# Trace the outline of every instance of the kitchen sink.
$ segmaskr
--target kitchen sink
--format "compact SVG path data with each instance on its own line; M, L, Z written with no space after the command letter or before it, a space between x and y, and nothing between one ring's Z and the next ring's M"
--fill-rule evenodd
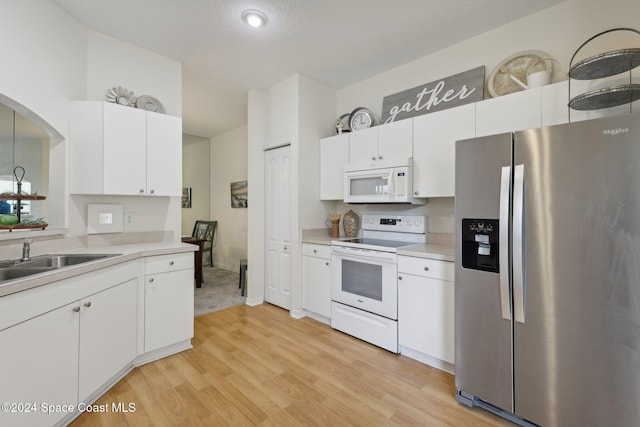
M11 280L23 277L59 269L119 255L121 254L58 254L54 255L43 255L35 257L28 261L8 261L0 263L0 282Z
M0 281L4 281L11 280L40 273L51 271L56 269L52 267L6 267L4 268L0 268Z
M43 267L58 268L80 264L93 261L115 255L111 254L66 254L64 255L47 255L35 257L28 261L22 262L12 267L19 268Z

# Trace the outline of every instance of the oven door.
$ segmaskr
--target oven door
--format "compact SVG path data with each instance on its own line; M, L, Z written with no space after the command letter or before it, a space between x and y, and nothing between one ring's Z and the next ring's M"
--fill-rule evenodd
M331 280L332 286L332 300L338 302L395 320L397 316L397 255L393 253L345 247L332 246Z

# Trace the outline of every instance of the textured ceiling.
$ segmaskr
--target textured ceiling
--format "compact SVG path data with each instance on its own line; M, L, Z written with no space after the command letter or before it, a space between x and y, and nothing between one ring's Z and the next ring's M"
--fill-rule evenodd
M247 89L252 88L265 88L298 72L338 89L439 50L555 4L562 0L290 0L51 0L87 27L116 38L181 61L183 65L183 127L185 133L206 137L218 135L246 123ZM268 16L269 24L257 30L248 26L239 18L244 9L259 9Z

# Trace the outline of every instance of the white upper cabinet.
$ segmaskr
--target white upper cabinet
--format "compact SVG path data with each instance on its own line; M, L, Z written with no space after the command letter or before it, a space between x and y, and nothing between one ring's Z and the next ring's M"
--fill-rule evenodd
M355 167L382 167L390 165L406 165L409 158L412 157L412 142L413 134L412 121L408 119L388 124L385 124L367 129L360 130L350 133L350 145L349 152L350 166Z
M475 104L467 104L462 106L419 116L413 119L413 188L415 197L453 197L455 188L455 140L471 138L475 136Z
M181 196L182 150L182 123L180 118L122 106L106 102L79 101L71 103L70 144L71 194L148 195Z
M343 178L345 165L349 164L349 133L342 134L320 139L320 200L343 200L344 196L344 183Z
M413 128L411 119L406 119L400 121L381 125L377 127L378 131L378 160L388 164L399 165L406 165L408 160L412 155Z
M182 122L181 118L151 112L147 112L146 123L146 170L147 174L146 179L148 194L166 196L181 196L182 192Z
M534 128L541 127L541 96L542 88L535 88L511 94L478 102L476 105L476 136L483 136Z

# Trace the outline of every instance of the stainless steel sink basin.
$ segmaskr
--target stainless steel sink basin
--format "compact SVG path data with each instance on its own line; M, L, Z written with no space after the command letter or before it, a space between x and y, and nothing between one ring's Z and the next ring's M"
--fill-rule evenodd
M120 254L57 254L53 255L44 255L35 257L28 261L21 262L19 261L8 261L0 263L0 282L10 280L63 268L98 260L119 255Z
M80 264L114 256L113 254L65 254L63 255L48 255L35 257L28 261L12 266L18 268L45 267L58 268Z
M51 271L56 268L50 267L6 267L4 268L0 268L0 281L12 280L15 279L40 273Z

